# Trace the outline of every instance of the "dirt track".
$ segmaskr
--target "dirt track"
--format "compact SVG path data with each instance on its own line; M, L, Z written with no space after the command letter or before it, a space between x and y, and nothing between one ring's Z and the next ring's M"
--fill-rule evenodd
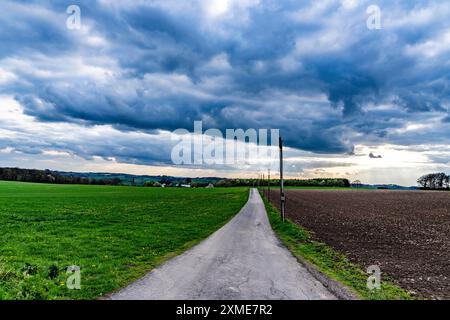
M371 265L379 265L383 273L408 290L413 291L423 297L437 299L450 299L450 192L402 191L372 190L287 190L286 210L289 218L313 232L315 237L344 253L353 261L364 267ZM272 199L278 206L279 192L272 190Z

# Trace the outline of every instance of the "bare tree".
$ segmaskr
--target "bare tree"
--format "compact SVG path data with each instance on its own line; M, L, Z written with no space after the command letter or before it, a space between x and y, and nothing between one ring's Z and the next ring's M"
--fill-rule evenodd
M446 175L447 174L440 172L442 173L434 173L425 175L421 177L417 180L418 184L422 186L423 188L432 189L438 189L449 188L450 186L450 176Z

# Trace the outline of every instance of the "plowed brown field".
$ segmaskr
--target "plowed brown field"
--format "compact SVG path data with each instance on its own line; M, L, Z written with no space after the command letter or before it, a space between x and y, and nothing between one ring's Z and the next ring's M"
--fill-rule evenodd
M312 232L314 237L346 255L353 261L365 268L371 265L379 265L383 274L388 276L404 288L426 298L439 299L450 299L450 192L367 190L286 190L286 211L289 218ZM272 189L271 194L271 201L279 206L279 193Z

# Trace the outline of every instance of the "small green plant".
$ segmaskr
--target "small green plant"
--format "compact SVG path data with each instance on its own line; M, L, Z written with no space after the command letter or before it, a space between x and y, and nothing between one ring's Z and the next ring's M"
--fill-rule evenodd
M20 281L17 289L15 298L21 300L44 300L49 298L49 293L50 289L49 287L50 283L43 281L40 277L36 276L30 276L26 277Z

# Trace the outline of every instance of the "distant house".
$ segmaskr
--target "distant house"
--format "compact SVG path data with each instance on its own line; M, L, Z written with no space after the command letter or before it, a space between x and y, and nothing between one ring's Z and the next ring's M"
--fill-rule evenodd
M191 188L191 185L189 184L181 184L180 187L187 188Z
M208 188L214 188L214 185L211 183L210 183L205 187Z

